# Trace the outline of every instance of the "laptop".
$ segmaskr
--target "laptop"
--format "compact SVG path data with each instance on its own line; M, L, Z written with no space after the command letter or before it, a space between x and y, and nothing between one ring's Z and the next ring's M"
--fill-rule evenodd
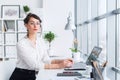
M71 66L73 67L63 69L66 70L86 70L86 65L91 65L91 60L96 61L97 61L97 57L98 59L100 52L101 54L102 48L101 47L95 46L92 50L85 63L81 62L76 63Z
M95 46L91 52L91 53L87 59L86 63L87 65L91 65L91 61L98 61L99 54L101 53L102 49L103 48Z

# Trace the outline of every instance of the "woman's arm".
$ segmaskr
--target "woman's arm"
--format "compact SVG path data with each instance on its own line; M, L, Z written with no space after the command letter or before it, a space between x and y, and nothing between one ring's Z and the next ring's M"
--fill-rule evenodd
M61 68L59 64L45 64L44 68L47 69L58 69L62 68L62 66Z
M58 59L54 59L56 60L52 60L51 63L52 64L56 64L63 63L65 61L69 62L73 62L73 60L71 59L60 59L62 60Z
M52 59L51 64L58 64L63 62L65 60L56 59L54 60L53 61Z
M52 59L51 64L45 64L44 68L47 69L61 69L62 68L71 67L73 63L74 62L70 59L64 59L62 60L53 60Z

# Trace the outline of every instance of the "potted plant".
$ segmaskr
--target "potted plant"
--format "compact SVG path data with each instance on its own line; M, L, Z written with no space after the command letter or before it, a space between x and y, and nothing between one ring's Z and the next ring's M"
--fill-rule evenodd
M23 9L26 15L30 10L30 9L26 4L24 7L23 5Z
M70 48L71 52L76 53L81 51L77 50L77 48Z
M80 55L80 50L78 50L78 43L77 39L74 39L74 43L73 41L74 45L74 47L70 48L68 49L70 49L72 53L72 57L75 63L76 62L80 62L80 57L81 53Z
M75 63L76 62L80 62L80 51L76 48L70 48L70 49L72 53L72 57Z
M44 38L49 44L49 50L48 51L50 56L51 52L50 54L51 50L51 42L55 39L56 35L51 31L48 32L44 34Z
M76 38L75 38L73 42L74 46L73 44L74 47L69 49L72 51L70 52L75 53L80 52L80 50L78 50L77 46L78 48L78 42Z

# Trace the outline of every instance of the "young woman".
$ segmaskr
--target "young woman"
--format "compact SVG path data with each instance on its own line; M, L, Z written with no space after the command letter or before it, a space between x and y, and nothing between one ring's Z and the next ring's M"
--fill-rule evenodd
M49 55L48 57L47 51L44 46L44 42L42 38L38 36L37 37L38 32L42 33L41 19L36 15L31 13L29 13L24 20L25 28L26 26L28 33L27 31L27 35L18 42L16 46L17 48L17 56L18 60L16 66L16 67L10 78L10 80L35 80L36 78L36 74L37 74L39 70L44 69L58 69L68 67L70 67L73 63L71 59L55 60L50 60Z

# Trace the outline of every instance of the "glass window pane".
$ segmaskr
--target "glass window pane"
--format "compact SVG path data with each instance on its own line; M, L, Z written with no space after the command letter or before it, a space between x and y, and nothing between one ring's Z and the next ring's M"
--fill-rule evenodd
M88 26L88 53L92 52L91 51L91 43L92 45L91 36L91 23L89 23ZM89 21L92 17L91 16L91 0L88 0L88 19Z
M117 8L120 8L120 0L117 0Z
M120 26L119 22L120 24L120 16L119 14L119 18L118 21L119 19L118 28L119 31L118 32L118 45L119 43L118 48L119 46L118 50L118 54L119 58L118 56L119 59L117 59L118 61L118 66L120 67L120 37L119 38L120 34L120 27L119 29Z
M99 21L98 22L99 30L98 28L99 32L99 45L102 49L102 53L101 51L99 58L101 63L105 62L106 60L106 54L107 56L106 51L106 19L103 19Z
M91 36L91 24L92 23L88 24L88 53L90 53L92 48L91 46L92 44L92 43L91 39L92 41Z
M88 19L89 19L93 18L91 16L91 0L88 0Z
M117 55L117 67L119 67L120 69L120 27L119 29L120 25L120 13L117 17L117 31L118 29L117 38L117 42L119 43L116 44L118 48L116 49L118 49L117 53L116 57ZM120 0L117 0L117 9L120 8ZM120 74L117 74L117 80L120 80Z
M0 34L2 31L2 21L0 19Z
M105 14L106 12L106 0L99 0L98 3L99 3L98 6L99 4L98 9L98 15Z

